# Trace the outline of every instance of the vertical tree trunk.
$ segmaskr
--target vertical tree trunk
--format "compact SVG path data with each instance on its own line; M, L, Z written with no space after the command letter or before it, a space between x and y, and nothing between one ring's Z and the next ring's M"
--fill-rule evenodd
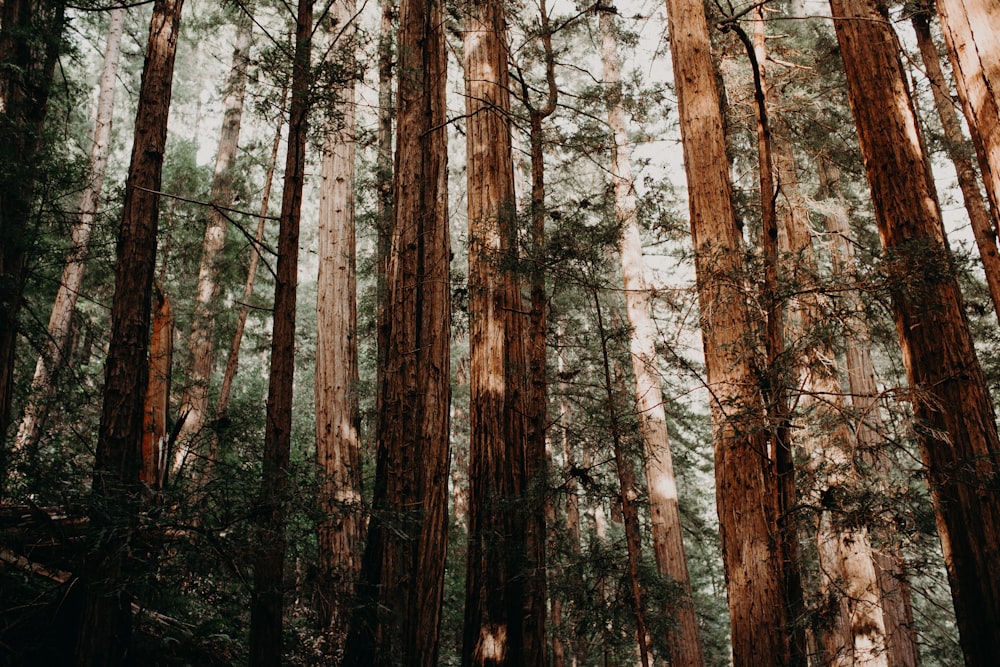
M666 417L658 371L655 344L656 331L644 273L642 244L640 240L635 187L632 174L630 145L621 97L621 77L614 22L610 12L600 14L601 50L611 135L611 167L620 235L619 244L628 320L631 328L630 343L638 419L643 446L654 553L659 573L676 581L686 597L671 602L671 608L663 612L673 613L676 622L667 638L670 662L673 667L696 666L704 663L693 602L690 598L691 588L683 542L676 483L669 444Z
M710 392L720 526L731 617L734 665L790 664L789 615L784 593L785 577L779 536L776 470L768 454L768 433L763 402L750 361L755 354L747 306L738 287L744 282L741 238L734 214L719 99L712 65L706 16L700 0L666 0L675 84L678 92L680 118L707 371L707 385Z
M227 219L219 207L230 207L233 197L234 163L238 147L246 85L248 59L253 25L250 9L239 11L231 68L223 100L224 117L219 139L204 236L189 343L189 360L185 389L180 412L183 421L177 437L173 473L177 473L191 452L199 448L200 435L208 415L209 386L215 362L215 319L218 307L220 259L224 246L227 224Z
M78 218L71 232L71 246L56 295L47 329L48 340L37 362L29 394L14 445L14 453L30 451L37 445L55 389L55 378L66 361L73 316L82 283L92 226L97 213L109 155L116 80L120 58L123 29L126 9L116 5L110 12L110 20L99 87L94 137L90 155L89 171L81 198Z
M997 317L1000 318L1000 260L996 240L997 220L992 218L980 191L978 179L969 145L962 131L961 123L953 106L947 83L942 71L937 50L931 37L929 15L933 8L928 6L912 16L911 21L917 38L917 42L946 140L946 150L955 167L957 177L983 266L987 284Z
M387 353L385 370L379 379L380 405L374 498L359 586L359 604L351 620L344 664L434 666L437 660L447 541L450 402L450 242L448 226L446 88L447 79L443 3L438 0L403 0L400 4L396 177L394 181L392 240L388 264L386 326Z
M7 432L11 413L18 317L22 303L29 241L28 231L32 226L30 221L35 182L39 177L42 134L51 82L60 47L64 21L65 1L7 0L0 7L0 62L5 63L0 74L0 162L7 166L0 171L0 499L4 496L8 470Z
M332 91L332 107L326 126L322 158L318 242L319 268L317 277L315 399L316 457L322 480L320 506L324 518L317 525L319 582L317 614L330 642L326 649L331 655L340 656L346 634L351 594L360 565L361 516L360 423L357 388L358 380L356 253L354 206L355 106L355 82L351 80ZM337 41L331 53L336 62L350 64L355 56L354 0L336 1L329 14Z
M956 80L958 94L966 116L995 220L1000 220L1000 40L996 39L1000 31L1000 6L993 0L938 0L937 5L943 34Z
M299 230L305 167L311 80L311 42L313 31L313 0L299 0L298 6L289 116L288 141L280 218L273 316L271 359L258 513L253 593L251 601L250 652L249 664L253 667L280 664L282 651L283 611L283 580L286 543L285 526L288 509L288 469L290 453L295 346L295 320Z
M154 282L154 296L149 361L149 375L147 383L141 452L140 481L154 492L164 488L168 439L167 423L169 412L169 400L172 360L173 319L170 302Z
M993 575L1000 570L1000 447L992 403L972 342L959 287L952 268L933 187L899 57L899 45L885 11L872 0L830 0L847 76L848 91L875 206L876 221L885 251L896 324L912 394L914 413L956 610L962 646L968 666L994 664L1000 657L1000 579Z
M172 88L172 75L183 0L157 0L154 4L137 111L132 155L126 187L123 215L118 241L110 341L105 369L105 384L95 463L91 513L93 535L83 579L84 601L79 624L76 663L82 665L117 664L127 651L131 626L126 545L131 545L137 518L144 401L148 379L147 353L149 348L150 311L155 263L161 177Z
M462 665L525 665L525 555L526 429L523 385L525 362L519 282L511 267L516 254L515 203L511 149L509 84L505 10L502 3L472 0L466 4L464 50L466 87L469 247L470 387L470 513Z
M379 102L377 142L376 183L377 198L376 203L377 229L376 233L377 273L376 336L377 372L384 372L388 347L386 318L388 261L392 229L393 171L393 149L392 134L394 113L393 74L396 55L393 31L397 20L398 0L383 0L380 25L378 55L379 88L378 97ZM381 413L380 404L376 412Z

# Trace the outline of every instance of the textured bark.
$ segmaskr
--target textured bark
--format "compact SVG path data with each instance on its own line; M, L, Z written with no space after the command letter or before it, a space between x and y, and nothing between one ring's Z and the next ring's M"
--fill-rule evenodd
M355 117L355 84L352 80L333 89L333 108L325 130L321 172L318 242L319 267L317 276L315 394L316 458L322 481L320 508L324 518L317 524L319 577L317 607L320 624L330 641L325 650L331 655L339 656L346 635L351 596L360 563L361 516L360 419L357 390L358 376L357 297L354 201ZM355 55L354 0L336 2L329 13L337 42L330 53L336 62L351 63Z
M285 171L279 227L278 252L275 280L271 357L262 466L262 478L258 501L256 546L249 641L249 663L252 667L280 664L282 654L284 566L286 545L285 528L289 501L287 497L292 415L299 228L305 170L311 72L310 63L313 27L313 0L299 0L297 14Z
M0 497L4 496L8 467L7 429L10 421L19 312L22 304L28 251L35 182L40 176L42 133L54 68L59 52L64 21L65 3L39 0L8 0L0 5L0 61L6 65L0 69L0 159L6 167L0 171Z
M378 55L379 97L376 174L376 197L377 235L376 241L377 263L376 287L377 374L384 372L388 345L388 330L386 322L388 261L392 228L393 172L393 148L392 135L394 114L393 75L396 56L394 30L397 19L398 0L383 0L380 25ZM380 403L377 407L377 413L381 413Z
M945 135L947 152L954 165L960 189L981 258L990 295L998 318L1000 318L1000 256L998 252L996 238L997 220L992 218L980 191L977 174L969 144L963 133L960 120L953 106L947 83L941 68L938 52L931 37L928 8L924 11L914 14L911 20L926 73L929 80L936 109Z
M131 544L137 520L144 399L147 387L151 300L155 265L160 186L182 0L157 0L154 4L137 111L132 155L126 186L123 216L118 240L110 336L93 483L91 521L93 528L89 559L83 575L84 599L78 631L76 663L82 665L118 664L128 649L131 627L126 546Z
M937 5L943 34L957 85L957 89L969 126L995 221L1000 219L1000 38L1000 5L993 0L938 0Z
M154 283L154 299L152 317L152 334L150 343L149 372L146 393L141 451L140 481L153 491L162 489L165 483L168 446L167 422L169 413L169 401L172 355L173 322L170 301Z
M639 231L636 195L631 166L631 151L624 111L621 100L621 72L612 15L603 11L600 17L601 49L611 135L611 169L620 234L619 245L628 321L630 326L630 347L635 387L636 408L643 447L654 554L659 572L674 581L684 593L685 598L671 601L671 608L663 611L673 615L675 622L667 638L670 664L674 667L702 665L704 661L693 602L690 598L691 587L683 541L676 482L673 467L655 347L656 331L649 294L644 275L643 254Z
M89 172L81 198L78 218L71 232L71 247L64 267L47 328L48 341L37 362L29 394L14 445L14 453L30 451L37 445L55 390L55 383L59 372L66 362L73 318L82 283L92 226L97 213L109 154L116 80L120 58L125 9L118 5L111 10L109 26L99 87L94 135L90 156Z
M733 657L735 666L790 665L791 655L788 637L789 616L784 598L784 571L778 536L777 478L774 466L768 455L768 434L763 402L751 364L755 351L747 307L738 286L744 283L741 238L733 209L719 97L712 66L706 18L701 0L668 0L666 4L689 195L689 204L713 427L718 509L731 618Z
M374 498L359 586L359 605L350 622L344 664L359 665L436 665L447 544L450 401L450 250L447 184L446 62L443 4L437 0L403 0L400 5L396 178L394 182L392 239L387 281L386 336L388 344L385 369L379 380L380 401Z
M190 356L180 414L183 420L177 438L173 470L174 475L178 472L191 452L199 449L202 430L208 417L209 387L215 363L215 318L218 310L220 261L225 241L227 218L220 209L231 206L233 197L234 164L238 147L246 85L248 60L252 31L252 15L240 9L231 67L223 100L223 121L219 139L203 242L188 349Z
M856 321L850 326L844 342L848 383L855 423L852 428L861 452L867 452L874 470L885 479L889 474L889 462L883 451L885 427L881 417L875 373L864 321ZM879 585L889 664L919 667L920 659L913 617L909 584L904 561L891 546L891 536L887 536L890 544L874 554ZM830 245L834 275L848 280L854 263L853 240L844 203L839 191L839 173L830 162L823 160L818 167L821 193L827 204L826 224L831 240ZM844 293L849 312L862 312L860 296L855 289Z
M515 204L511 149L509 85L505 11L502 3L473 0L467 3L464 46L466 102L469 245L470 387L470 502L465 614L462 665L525 665L524 591L526 546L525 530L526 440L524 381L525 363L520 288L510 265L516 256Z
M848 90L875 207L876 220L885 252L895 319L910 387L914 414L956 610L962 647L968 666L995 664L1000 658L1000 580L994 575L1000 568L1000 447L992 403L972 342L957 281L952 268L934 191L899 56L900 46L884 12L870 0L832 0L831 5L847 76Z

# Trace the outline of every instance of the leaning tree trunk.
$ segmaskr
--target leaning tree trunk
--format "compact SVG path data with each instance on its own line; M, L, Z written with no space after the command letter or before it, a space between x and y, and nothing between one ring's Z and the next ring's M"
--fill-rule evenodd
M0 498L4 495L8 470L7 433L11 412L19 310L22 304L25 279L35 182L40 176L42 134L51 82L60 47L66 2L37 0L7 0L0 4L0 60L4 65L0 70L0 160L5 166L0 171Z
M707 22L701 0L666 0L667 11L689 196L689 205L712 417L719 517L731 620L734 665L790 664L789 615L784 593L785 580L778 526L777 476L768 454L768 432L763 402L751 362L756 353L746 300L738 287L744 283L744 267L740 233L733 208L722 120L711 55Z
M517 250L514 183L511 144L508 60L504 4L482 0L470 0L465 6L464 66L466 83L469 252L470 384L470 480L469 535L462 665L477 665L524 665L526 636L525 631L526 525L523 517L526 487L526 430L523 386L525 366L520 286L511 266Z
M947 152L954 165L961 192L983 265L987 284L997 317L1000 318L1000 258L996 240L997 220L992 218L980 191L977 175L969 145L962 131L961 123L955 110L941 66L937 50L931 36L928 12L933 8L928 7L923 11L915 13L911 19L926 74L929 79L935 105L945 135Z
M339 657L343 647L354 584L360 565L361 516L360 419L358 400L358 356L354 193L355 123L355 81L336 86L331 95L332 106L326 123L321 169L316 320L315 408L316 460L322 483L319 501L322 518L317 525L318 555L317 615L328 642L325 652ZM336 2L329 12L337 42L330 52L337 63L352 63L355 56L354 0Z
M1000 5L994 0L937 0L942 30L955 76L958 94L966 116L995 220L1000 220L1000 38Z
M305 168L311 81L310 59L313 28L313 0L299 0L298 6L289 116L288 141L280 218L273 316L270 371L262 467L262 478L258 501L258 516L249 644L251 667L280 664L282 651L283 611L283 585L286 543L285 526L288 509L288 472L290 454L294 371L295 321L299 231Z
M127 652L131 630L129 576L124 546L132 543L138 518L140 455L143 430L143 405L147 386L151 299L155 267L161 176L172 87L172 76L183 0L157 0L154 4L137 111L132 156L126 186L123 216L118 240L110 340L105 370L103 405L97 443L90 516L93 533L87 550L90 555L83 574L83 604L78 631L76 662L81 665L117 664Z
M446 93L447 65L443 2L439 0L403 0L400 5L396 175L394 182L392 238L387 277L385 321L387 346L384 371L379 376L380 401L373 508L358 589L359 599L350 623L344 663L354 665L435 665L437 660L447 541L450 404L450 242L448 221Z
M846 72L849 95L875 206L876 221L885 251L894 314L912 396L914 414L956 610L961 642L968 666L996 664L1000 655L1000 562L1000 448L992 402L972 341L962 298L944 236L932 178L928 168L899 56L900 47L885 11L872 0L830 0Z
M178 433L172 473L177 474L190 453L198 448L198 441L208 415L209 388L215 361L215 318L218 311L220 259L224 246L228 219L222 209L230 206L233 199L234 164L238 147L246 86L248 59L252 33L252 17L249 10L240 10L231 67L223 100L224 117L219 140L203 242L189 343L190 356L184 394L180 411L182 423Z
M97 214L110 148L115 89L126 9L117 5L111 11L98 97L94 136L90 157L89 171L81 199L78 218L71 232L71 246L55 298L47 329L48 339L37 362L29 394L14 445L14 452L30 452L37 444L55 392L55 380L67 357L73 317L82 283L92 226Z
M621 95L621 77L613 17L602 11L600 18L602 54L611 138L611 169L620 235L619 244L628 320L631 328L630 345L635 386L636 408L643 445L648 499L650 507L652 540L657 567L660 573L676 582L683 592L684 598L671 601L671 609L664 610L676 619L667 638L670 662L673 667L695 666L704 664L687 563L684 549L677 490L668 438L667 422L658 370L655 343L656 332L644 270L637 209L637 198L632 175L630 146Z

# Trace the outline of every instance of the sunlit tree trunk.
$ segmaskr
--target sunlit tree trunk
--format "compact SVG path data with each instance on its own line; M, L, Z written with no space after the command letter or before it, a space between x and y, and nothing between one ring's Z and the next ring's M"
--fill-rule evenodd
M89 171L81 198L79 215L71 233L71 246L56 295L47 329L48 339L36 365L29 395L14 445L14 452L30 451L38 443L55 389L54 380L66 360L73 316L81 289L92 226L97 213L109 155L116 80L120 58L125 8L117 5L110 12L110 20L99 87L94 135L90 156Z
M946 80L942 71L937 50L931 37L928 11L932 11L932 7L928 7L923 11L915 13L911 19L926 74L929 79L935 105L945 135L947 152L955 167L957 177L983 266L987 284L996 313L1000 319L1000 256L998 252L996 238L997 221L992 218L981 193L969 143L964 136L959 118L954 107Z
M526 547L524 509L526 485L526 438L524 382L525 356L519 282L510 265L516 256L515 203L511 149L509 85L505 9L502 3L472 0L465 4L464 66L465 70L469 241L470 397L470 499L466 597L462 665L525 665L525 590Z
M284 576L286 542L285 529L289 501L287 497L291 438L299 232L305 168L311 81L310 63L313 28L313 0L298 0L286 160L279 228L269 380L262 466L262 480L258 499L254 573L249 641L249 663L251 667L280 664L282 652Z
M1000 5L993 0L937 0L942 30L957 85L958 96L961 101L977 153L983 178L995 220L1000 220L1000 37Z
M1000 568L1000 448L992 402L972 342L962 298L944 236L932 178L927 166L899 55L900 47L885 10L870 0L830 0L846 72L849 95L875 207L876 220L885 251L894 315L910 386L913 408L955 606L961 642L968 666L995 664L1000 658L1000 579L994 575Z
M619 244L628 320L631 328L630 347L635 385L635 400L644 453L645 470L655 559L660 573L674 580L684 592L685 598L673 601L665 613L672 614L676 623L667 639L670 662L674 667L701 665L703 660L696 615L690 595L691 588L682 536L676 481L673 468L655 346L656 329L644 274L643 251L639 233L636 193L632 176L631 151L621 93L621 76L614 21L611 14L603 11L600 16L601 46L611 139L611 167L620 235Z
M712 65L707 22L701 0L666 0L670 40L688 186L690 213L713 428L718 508L729 603L734 664L738 667L763 664L790 665L789 616L784 593L785 580L778 526L777 476L768 451L768 434L763 402L751 363L755 347L745 300L739 288L745 281L741 240L733 207L719 98Z
M450 250L447 183L446 60L443 4L438 0L403 0L400 4L396 175L393 192L393 219L386 291L385 327L388 345L384 371L379 379L380 400L373 507L358 590L359 604L351 619L344 664L354 665L436 665L447 545L450 402Z
M153 492L162 489L165 483L168 446L168 429L169 401L172 359L173 317L169 299L154 282L152 313L152 332L149 357L149 377L147 383L141 453L140 480Z
M25 0L7 0L0 4L0 60L4 65L0 70L0 160L5 166L0 172L0 498L4 495L8 471L7 433L11 412L19 310L22 305L33 201L36 181L39 177L40 151L48 98L54 70L60 49L66 3L61 1Z
M223 101L223 121L219 139L210 197L211 206L206 210L207 220L204 233L189 345L189 359L185 389L180 412L182 423L178 434L172 472L177 473L191 452L199 449L200 435L208 416L209 387L215 362L215 318L218 311L220 258L225 242L227 219L223 209L231 205L233 196L234 163L238 148L246 85L248 60L252 31L252 18L248 11L239 10L235 46Z
M110 341L106 363L102 410L97 443L90 517L93 531L83 578L83 603L77 637L76 665L116 665L128 650L131 627L131 616L125 548L132 541L137 523L144 399L147 387L151 300L155 267L161 176L172 87L172 76L183 0L157 0L154 4L136 115L133 149L126 186L123 215L116 252L115 291L112 304Z

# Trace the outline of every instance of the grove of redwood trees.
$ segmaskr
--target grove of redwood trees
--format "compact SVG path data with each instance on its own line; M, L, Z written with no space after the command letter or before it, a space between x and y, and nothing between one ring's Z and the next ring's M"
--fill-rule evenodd
M828 16L803 3L509 3L480 0L78 2L0 1L0 664L502 665L981 666L1000 664L1000 444L994 398L1000 387L996 254L1000 157L1000 9L990 0L830 0ZM269 201L273 181L282 184L281 205Z

